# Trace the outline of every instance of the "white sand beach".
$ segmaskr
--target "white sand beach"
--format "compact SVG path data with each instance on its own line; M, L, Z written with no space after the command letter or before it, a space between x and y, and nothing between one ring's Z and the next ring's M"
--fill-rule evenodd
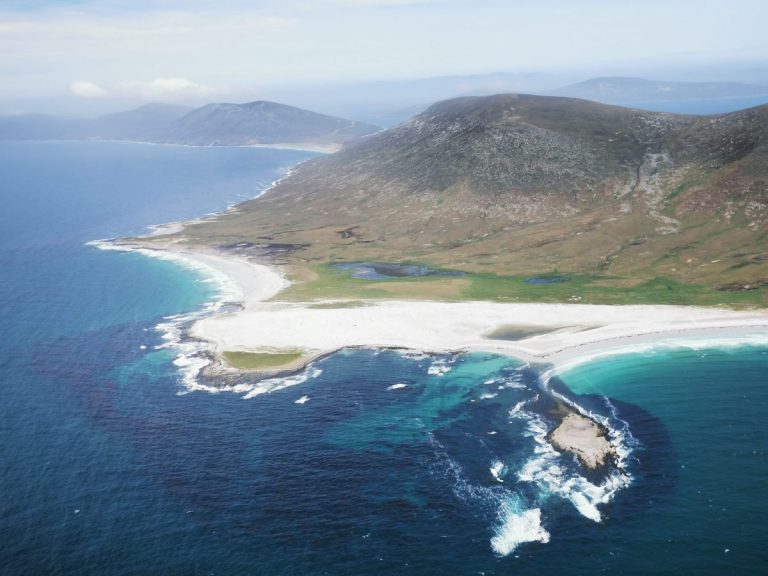
M193 336L209 342L214 351L265 351L285 349L304 349L307 360L347 347L384 347L410 349L428 352L477 351L505 354L530 362L552 363L558 369L600 355L659 345L705 347L757 343L768 344L768 310L737 311L719 308L655 305L612 306L608 305L473 302L399 301L368 301L365 306L349 308L316 308L307 303L268 301L288 284L278 269L219 253L184 250L178 255L224 274L240 287L243 309L202 318L190 329ZM516 340L491 339L487 336L499 327L535 328L536 334Z

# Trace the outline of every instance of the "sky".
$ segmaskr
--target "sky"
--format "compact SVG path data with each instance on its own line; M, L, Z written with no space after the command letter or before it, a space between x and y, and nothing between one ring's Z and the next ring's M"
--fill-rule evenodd
M218 100L237 101L257 98L281 86L304 86L494 72L535 72L567 74L653 70L654 65L700 66L711 62L768 62L768 3L764 0L355 0L0 0L0 111L32 109L56 101L102 110L129 102L157 101L196 104Z

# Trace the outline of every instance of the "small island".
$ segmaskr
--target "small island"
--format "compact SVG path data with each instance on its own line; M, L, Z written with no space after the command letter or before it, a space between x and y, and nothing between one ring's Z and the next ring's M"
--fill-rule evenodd
M574 454L584 466L591 470L595 470L604 466L614 455L615 450L606 438L606 430L595 421L584 416L574 413L569 413L562 421L559 426L550 433L548 440L558 450Z

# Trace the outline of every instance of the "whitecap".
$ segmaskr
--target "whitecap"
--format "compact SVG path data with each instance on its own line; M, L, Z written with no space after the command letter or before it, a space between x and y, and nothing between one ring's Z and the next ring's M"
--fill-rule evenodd
M534 402L538 400L539 397L538 394L533 397L529 399L520 401L515 404L509 411L509 415L513 417L517 416L529 402Z
M285 377L272 378L260 381L250 386L250 390L243 396L243 399L251 399L261 394L270 393L303 383L309 379L318 377L323 371L318 368L313 368L296 375Z
M491 487L471 484L464 475L461 465L448 455L444 447L431 432L427 432L428 441L434 447L437 458L437 472L450 481L453 493L463 502L486 510L490 509L495 510L499 523L491 540L491 546L497 554L504 556L516 549L520 544L537 541L543 543L548 543L550 535L541 525L541 510L537 508L527 509L520 495L497 485ZM494 463L492 469L498 467L500 463Z
M307 395L305 395L294 401L296 402L293 403L301 405L304 404L310 400L310 397Z
M631 484L631 477L625 469L620 457L616 469L600 484L593 483L563 465L563 455L556 451L546 440L548 429L540 416L519 410L510 415L527 420L526 435L532 437L536 443L534 454L517 474L519 481L535 484L544 496L556 495L570 502L582 516L596 522L601 522L602 514L598 507L611 501L617 492Z
M215 284L217 294L216 299L203 304L200 309L187 313L166 316L162 321L155 326L155 330L160 333L163 343L154 349L173 349L177 355L173 362L179 369L181 381L186 391L201 390L211 392L220 392L224 390L243 390L239 386L225 387L214 387L203 385L198 382L198 374L211 363L208 353L208 345L202 341L185 339L185 329L196 321L220 311L225 305L241 301L243 297L242 291L236 282L227 275L215 268L177 253L149 249L123 244L117 244L108 240L96 240L85 244L106 251L133 252L156 259L173 262L202 276L204 280L210 280Z
M639 443L631 433L628 423L619 417L617 410L605 395L603 399L611 415L610 418L586 409L553 389L549 385L553 370L544 374L541 378L542 386L547 389L550 394L572 408L580 414L602 425L608 432L607 438L616 456L615 467L626 474L627 460Z
M413 350L399 350L398 353L401 357L406 359L418 361L419 360L429 359L431 356L425 352Z
M506 474L507 468L500 460L495 460L489 470L494 479L502 483L504 482L503 475Z
M717 335L712 332L700 336L692 335L666 334L662 333L658 334L658 339L651 342L641 342L629 343L613 347L605 347L590 353L582 354L558 365L551 373L561 375L575 368L605 357L661 353L678 350L687 350L699 352L710 350L726 350L748 346L763 346L768 344L768 333L764 328L756 326L740 326L736 325L731 327L722 327L723 335ZM731 329L744 331L740 334L727 334L727 330Z
M494 552L500 556L505 556L511 553L521 544L531 542L549 543L550 534L542 525L542 516L540 508L521 509L518 499L512 498L502 502L499 513L501 524L496 528L495 533L490 542Z
M427 372L430 375L444 376L447 373L451 371L452 367L442 360L438 360L428 367Z
M509 381L499 385L497 389L499 390L512 389L526 389L527 386L521 383L513 381Z
M397 383L387 387L387 390L392 391L390 390L395 390L402 389L407 387L407 384L401 383Z

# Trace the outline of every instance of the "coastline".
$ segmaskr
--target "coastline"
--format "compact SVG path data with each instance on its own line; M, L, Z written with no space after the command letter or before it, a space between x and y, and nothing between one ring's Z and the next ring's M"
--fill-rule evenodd
M138 251L147 256L175 261L213 277L221 288L219 300L194 313L170 318L157 326L167 343L159 347L173 349L185 388L178 394L194 391L238 393L244 400L304 383L323 372L314 362L345 348L384 348L431 354L487 352L511 357L535 366L542 389L558 408L554 424L548 425L540 417L517 405L509 416L524 419L541 452L541 458L528 463L521 473L527 481L544 482L536 466L570 457L588 474L569 476L575 486L567 486L559 475L550 487L572 503L581 516L599 524L604 518L599 506L611 501L616 492L630 485L633 478L627 464L633 440L631 432L615 425L610 419L587 410L548 388L550 376L599 356L654 349L660 346L709 348L746 344L768 344L768 311L738 311L677 306L621 306L570 304L521 304L485 302L367 301L359 307L316 307L320 303L337 306L343 301L284 302L273 300L289 283L279 269L226 253L166 241L160 244L138 240L131 245L117 240L97 247L115 250ZM284 366L261 370L240 370L226 363L224 352L279 354L289 349L302 351L301 357ZM543 329L516 341L493 340L485 336L511 326L537 327ZM429 368L428 373L443 376L439 360ZM517 514L507 515L501 528L517 520Z
M18 142L43 143L92 143L96 142L109 143L119 143L152 146L185 147L183 148L263 148L321 153L322 154L331 154L340 150L344 146L341 144L325 144L308 142L304 143L286 143L264 144L259 143L247 144L210 144L206 145L175 143L171 142L158 142L138 140L87 138L85 139L53 139L31 140L21 140Z
M341 349L359 347L407 349L434 353L457 352L488 352L511 356L526 362L553 365L556 371L597 356L620 353L622 349L666 346L679 347L706 347L768 342L768 310L738 311L714 308L661 305L610 305L472 302L447 302L408 300L366 300L363 306L343 307L344 301L284 302L245 298L241 312L204 318L193 326L191 332L194 337L210 342L216 350L256 351L262 349L300 348L306 350L309 361ZM492 339L486 336L503 325L537 326L542 333L517 340ZM249 266L263 266L247 263L240 273L245 277Z
M224 312L218 306L192 321L185 331L189 337L204 344L209 356L208 364L218 364L213 373L241 372L227 366L222 360L222 352L271 353L287 349L304 351L301 359L278 369L251 371L251 375L275 376L299 372L318 359L345 348L388 348L434 353L484 352L505 355L530 363L552 366L550 373L557 373L597 357L668 347L709 348L723 346L768 344L768 310L737 311L728 309L663 305L610 305L473 302L443 302L423 300L366 300L362 306L344 307L344 301L283 302L271 299L290 284L279 269L215 250L167 243L132 243L108 243L107 249L138 251L148 256L175 260L216 277L218 284L229 287L221 300L230 306ZM488 335L504 326L534 326L541 330L535 334L515 340L491 339Z

